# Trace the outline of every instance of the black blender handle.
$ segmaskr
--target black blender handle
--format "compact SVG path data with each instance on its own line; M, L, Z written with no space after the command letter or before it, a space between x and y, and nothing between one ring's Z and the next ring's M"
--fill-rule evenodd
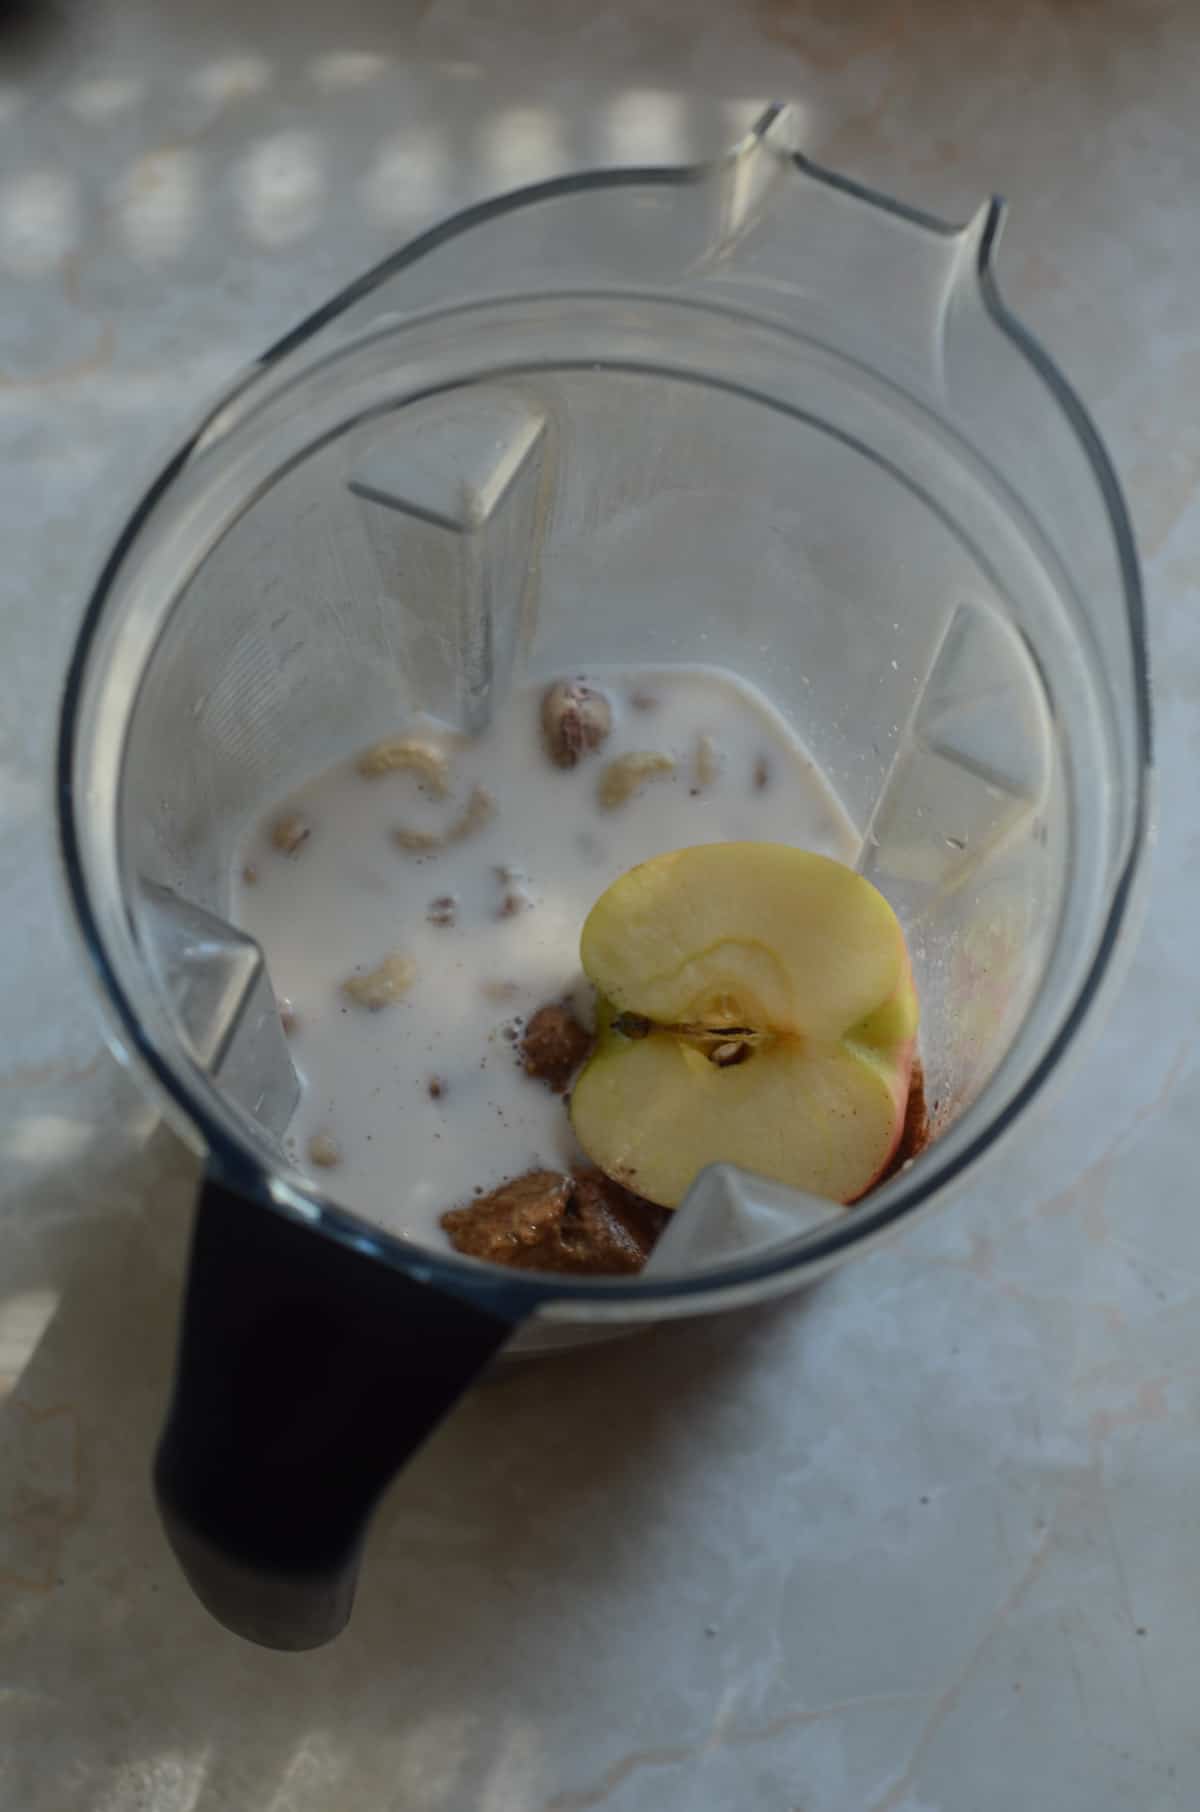
M349 1618L365 1526L383 1488L496 1353L530 1305L525 1294L492 1290L486 1308L443 1293L208 1176L198 1200L172 1404L155 1462L155 1488L167 1536L197 1596L223 1625L251 1640L279 1650L313 1648L335 1637Z

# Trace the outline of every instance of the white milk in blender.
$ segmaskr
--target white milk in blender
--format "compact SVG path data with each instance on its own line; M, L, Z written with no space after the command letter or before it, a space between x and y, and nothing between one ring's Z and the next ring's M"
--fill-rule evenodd
M571 996L586 1022L592 1007L579 965L579 932L593 902L623 871L661 852L701 842L778 840L853 862L859 839L833 791L780 714L757 690L721 670L679 667L586 673L612 706L612 730L602 747L566 770L549 761L541 733L542 684L518 689L486 732L451 749L446 798L411 768L366 778L352 759L300 785L246 832L238 856L233 917L260 944L287 1020L302 1093L285 1141L290 1156L336 1200L394 1233L442 1248L441 1213L530 1168L566 1168L579 1159L563 1101L522 1071L516 1042L522 1025L541 1005ZM641 750L675 762L615 808L600 804L598 783L611 760ZM476 789L485 789L492 816L459 840L431 850L400 847L394 832L439 833L461 819ZM390 956L400 987L393 1002L373 1011L345 992L345 981L371 974ZM272 829L293 814L296 843L289 854L272 842ZM313 1152L337 1160L331 1168L312 1169Z

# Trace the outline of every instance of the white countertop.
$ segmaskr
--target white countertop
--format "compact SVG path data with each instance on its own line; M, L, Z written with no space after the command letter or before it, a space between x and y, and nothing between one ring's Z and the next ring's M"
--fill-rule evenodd
M1184 1812L1200 1798L1200 1243L1195 876L1200 843L1200 137L1194 104L1200 13L1182 4L874 7L851 33L772 0L703 12L681 0L625 10L514 0L503 28L478 0L276 6L102 0L71 15L30 5L0 44L0 655L0 1804L6 1812L769 1812ZM48 766L57 688L89 581L136 491L217 384L337 286L447 207L565 166L711 151L769 90L799 99L815 156L939 213L961 218L992 188L1013 202L1000 280L1093 408L1128 490L1146 566L1157 678L1161 834L1144 938L1107 1028L1044 1110L950 1209L801 1299L508 1373L475 1394L391 1492L376 1522L350 1631L308 1657L261 1653L222 1633L192 1599L168 1553L151 1505L147 1467L167 1388L193 1166L102 1051L88 988L52 888Z

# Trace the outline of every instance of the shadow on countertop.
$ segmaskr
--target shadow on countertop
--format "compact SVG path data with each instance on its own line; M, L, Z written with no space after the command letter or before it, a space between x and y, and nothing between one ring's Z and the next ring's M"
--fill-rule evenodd
M803 1312L797 1301L701 1323L670 1325L621 1342L497 1370L460 1408L389 1491L370 1534L355 1613L347 1632L329 1648L297 1656L260 1651L221 1630L190 1595L161 1535L148 1474L168 1390L195 1174L194 1160L162 1129L122 1163L47 1180L22 1211L38 1236L7 1269L2 1300L49 1318L0 1413L0 1638L7 1661L5 1802L29 1812L125 1812L150 1804L159 1812L278 1812L295 1806L401 1806L389 1793L408 1769L420 1770L424 1807L476 1807L490 1764L480 1750L509 1743L523 1712L505 1697L512 1668L551 1675L590 1629L598 1679L638 1637L636 1605L653 1601L653 1582L684 1539L677 1503L702 1481L715 1429L727 1454L768 1362L773 1331ZM730 1565L728 1528L713 1528L691 1557L701 1571ZM92 1218L87 1193L119 1208Z

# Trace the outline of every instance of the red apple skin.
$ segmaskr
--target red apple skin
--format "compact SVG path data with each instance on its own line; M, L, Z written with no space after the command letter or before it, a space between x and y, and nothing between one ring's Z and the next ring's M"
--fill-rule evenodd
M908 1122L909 1097L913 1086L913 1074L917 1059L917 1038L916 1021L918 1012L917 997L910 955L906 948L906 972L896 992L897 997L903 997L913 1020L914 1030L899 1050L898 1088L894 1092L899 1112L894 1139L886 1158L865 1188L842 1205L851 1206L865 1199L888 1174L894 1164L904 1138Z

